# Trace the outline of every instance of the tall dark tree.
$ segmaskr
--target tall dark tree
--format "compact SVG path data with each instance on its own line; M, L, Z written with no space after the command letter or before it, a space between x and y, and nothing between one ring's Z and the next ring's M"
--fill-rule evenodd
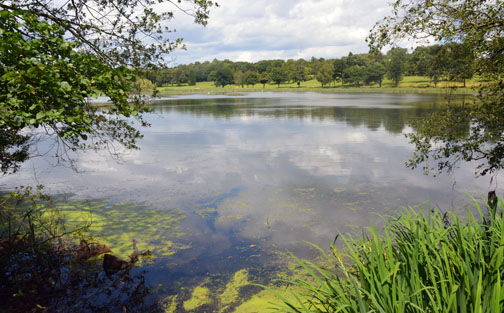
M188 76L186 72L183 68L179 67L178 67L173 70L173 74L171 83L176 85L179 86L184 83L187 83L188 79Z
M308 77L305 66L304 65L302 62L297 62L291 75L291 79L295 82L297 83L299 89L301 82L307 81Z
M334 71L333 78L334 81L340 80L343 86L344 83L343 76L344 71L346 67L345 61L342 59L335 59L333 62Z
M328 84L333 80L334 70L334 68L332 62L327 61L323 61L321 65L317 74L316 75L316 79L321 83L323 87Z
M438 49L439 45L435 45L431 46L420 46L415 49L411 55L410 61L413 65L412 73L410 74L420 76L428 76L428 72L431 64L432 64L432 59L435 54L433 50Z
M191 86L195 86L196 84L197 77L196 75L196 71L193 69L191 69L188 74L188 85Z
M386 70L385 66L381 63L377 62L373 62L366 67L366 73L364 81L366 84L377 83L378 83L381 88L382 86L382 82L384 78L386 71Z
M351 51L348 56L345 58L345 62L347 67L356 65L360 66L364 66L367 64L368 60L368 56L363 54L353 54Z
M215 72L215 84L218 88L219 86L223 88L227 85L233 84L234 80L233 72L232 71L229 66L225 65Z
M365 66L355 65L353 65L346 68L345 68L343 76L344 76L345 82L358 86L361 86L361 82L364 82L367 76L367 71Z
M259 81L262 85L263 83L263 88L265 88L265 84L271 81L271 79L269 73L265 72L264 72L260 74L260 78Z
M245 82L247 85L252 85L253 88L255 84L259 83L260 79L260 75L257 72L253 71L247 71L245 74Z
M288 80L288 75L284 68L282 67L275 67L269 72L270 79L280 87L280 84Z
M432 83L436 86L446 73L448 65L448 57L446 54L446 50L440 45L436 45L429 48L430 54L427 59L428 60L427 71L426 73Z
M294 78L294 77L296 70L296 63L293 59L289 59L284 63L283 67L287 74L289 82L290 81L295 81Z
M319 71L323 61L324 61L324 58L319 58L319 59L312 56L312 57L309 62L311 71L310 74L312 75L316 75Z
M456 81L462 81L466 88L466 80L472 78L474 74L474 66L475 58L472 50L467 47L466 45L457 43L448 43L442 47L446 50L447 62L448 64L447 69L448 79Z
M399 84L399 83L403 78L405 67L405 62L407 50L403 48L393 47L387 54L387 77L391 80L396 88Z
M214 70L210 72L207 78L207 81L214 82L216 81L217 74L217 70Z

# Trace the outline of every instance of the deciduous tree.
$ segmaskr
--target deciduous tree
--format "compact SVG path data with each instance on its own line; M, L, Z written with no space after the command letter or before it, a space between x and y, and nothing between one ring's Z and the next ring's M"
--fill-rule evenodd
M240 86L243 88L245 83L245 75L242 71L238 70L239 71L235 71L233 75L234 79L234 81L235 85Z
M324 85L329 84L333 79L334 71L334 67L332 63L327 61L324 61L320 67L319 71L316 75L316 79L322 84L322 88Z
M245 74L245 82L247 85L252 85L253 88L255 84L259 83L260 77L260 76L257 72L253 71L247 71Z
M280 87L280 84L288 80L288 75L284 68L282 67L274 67L269 74L271 80L274 82Z
M195 86L196 84L197 77L196 72L194 69L192 69L189 71L188 78L188 85L191 86Z
M481 162L477 169L477 174L483 175L496 172L504 167L504 94L504 0L433 0L427 1L397 0L392 3L393 14L377 24L368 39L372 49L380 49L387 45L396 43L406 38L416 40L433 39L439 41L463 44L475 57L474 70L491 83L481 85L478 100L461 115L457 111L449 108L418 124L418 133L409 135L416 147L414 155L409 164L412 168L422 164L426 172L435 169L439 171L452 170L460 160L470 161L477 160ZM460 127L460 123L470 125L470 131L462 134L453 131ZM429 165L428 159L434 159L436 166Z
M233 72L232 71L229 66L225 65L220 68L220 69L216 71L215 76L215 84L218 88L220 86L223 88L227 85L233 84L234 80Z
M352 66L345 68L343 76L344 76L345 82L356 85L356 86L360 86L360 83L365 81L367 73L366 67L358 65L352 65Z
M378 83L381 88L382 86L382 82L386 72L386 68L385 67L382 63L377 62L373 62L366 67L366 73L364 81L366 84L377 83Z
M265 84L269 82L271 79L268 73L266 72L264 72L260 74L260 78L259 81L262 85L263 83L263 88L265 88Z
M44 0L6 0L0 2L0 130L2 136L0 151L1 172L7 173L14 170L30 156L30 149L38 131L54 137L59 148L56 154L65 160L68 151L82 149L100 149L117 143L127 148L137 148L136 140L142 136L129 118L136 115L145 126L140 114L143 110L141 99L129 98L135 78L134 68L147 68L163 62L163 56L181 44L181 39L170 40L167 36L171 33L166 24L173 16L173 11L157 11L158 1L138 0L75 0L64 2ZM180 4L189 4L192 9L186 12L194 16L196 23L206 24L210 8L216 4L209 0L190 0ZM88 99L96 95L108 96L112 104L106 114L89 103ZM171 1L159 0L170 5Z
M405 62L407 50L399 47L395 47L388 51L386 58L387 58L387 77L391 80L396 88L399 84L399 83L403 78L405 67Z
M299 89L301 82L302 82L306 81L308 78L307 72L303 63L299 62L298 61L295 65L295 67L291 77L292 80L297 83Z

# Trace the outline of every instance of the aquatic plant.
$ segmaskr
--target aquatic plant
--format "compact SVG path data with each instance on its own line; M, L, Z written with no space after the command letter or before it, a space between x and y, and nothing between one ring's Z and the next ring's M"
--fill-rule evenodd
M157 308L158 304L146 299L152 292L145 282L144 271L133 268L139 257L149 255L151 252L137 250L134 242L128 262L111 255L102 255L111 252L108 246L94 240L88 233L93 222L84 215L68 224L66 213L71 205L69 200L66 205L43 193L42 187L34 188L17 188L13 193L0 193L0 312L95 312L99 310L105 312L115 312L124 310L145 312Z
M184 310L188 311L193 310L200 307L201 306L211 303L212 299L210 297L210 291L209 289L205 287L198 286L193 290L192 297L188 300L183 303Z
M294 257L309 275L312 279L291 281L295 285L303 288L303 292L294 295L296 300L287 300L280 296L282 303L276 305L279 311L288 312L378 312L386 313L423 312L481 312L502 313L504 305L504 224L503 203L499 198L498 206L488 207L490 213L485 216L479 204L475 201L476 216L470 209L465 221L451 212L443 213L433 210L416 210L409 206L395 216L386 218L383 230L370 225L364 235L356 239L350 235L342 235L338 237L344 241L344 248L340 249L333 245L329 254L317 247L331 266L322 266Z
M117 257L127 258L131 252L133 239L137 241L139 250L152 250L154 256L169 256L180 250L189 248L189 246L172 240L184 235L179 228L179 223L187 217L177 209L163 210L156 209L140 204L129 202L113 202L107 199L96 199L91 201L68 200L55 203L60 210L67 226L79 225L87 221L90 222L88 233L108 246Z

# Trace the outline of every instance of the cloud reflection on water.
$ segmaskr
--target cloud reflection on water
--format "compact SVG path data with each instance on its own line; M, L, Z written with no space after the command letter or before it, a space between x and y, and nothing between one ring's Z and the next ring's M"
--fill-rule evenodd
M355 94L277 93L271 94L247 94L237 97L184 97L155 104L153 113L146 115L152 127L142 130L146 137L140 142L141 150L128 152L120 163L113 162L107 155L91 152L80 155L77 166L84 173L78 174L66 168L48 166L42 158L32 159L19 174L4 178L6 185L30 184L34 176L32 168L36 168L39 182L47 186L49 191L72 193L78 198L113 198L146 203L161 208L180 208L191 213L197 206L198 201L228 192L239 186L242 191L218 205L218 216L212 230L196 214L185 222L194 237L202 243L214 242L230 232L239 237L288 247L297 246L303 239L325 245L339 231L356 231L374 217L371 213L390 213L404 205L428 201L444 209L470 202L460 191L467 191L477 195L487 190L487 179L474 180L471 165L458 169L454 176L426 177L419 170L411 171L403 166L413 150L404 136L409 121L430 113L441 105L443 100L432 96ZM219 241L220 250L232 244L228 241ZM458 182L452 191L453 180Z

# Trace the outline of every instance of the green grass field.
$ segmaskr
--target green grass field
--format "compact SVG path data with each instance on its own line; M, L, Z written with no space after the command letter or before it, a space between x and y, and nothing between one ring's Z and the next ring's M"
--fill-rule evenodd
M476 88L482 83L475 79L466 82L467 87L463 88L463 82L440 81L436 87L430 82L428 77L414 76L406 76L400 83L398 87L393 87L391 80L384 80L381 88L377 83L376 85L358 87L347 85L342 86L341 83L332 84L323 88L317 80L310 80L302 83L299 89L296 83L285 83L278 85L269 83L264 86L260 84L245 86L244 87L233 85L228 85L224 88L215 86L213 82L201 82L196 84L196 86L189 86L186 84L179 86L164 86L158 88L160 95L173 94L208 93L212 94L219 93L246 92L264 91L275 92L275 91L304 92L310 91L317 92L330 92L334 93L345 92L361 92L384 93L411 93L434 94L454 93L461 94L472 94L476 92Z

